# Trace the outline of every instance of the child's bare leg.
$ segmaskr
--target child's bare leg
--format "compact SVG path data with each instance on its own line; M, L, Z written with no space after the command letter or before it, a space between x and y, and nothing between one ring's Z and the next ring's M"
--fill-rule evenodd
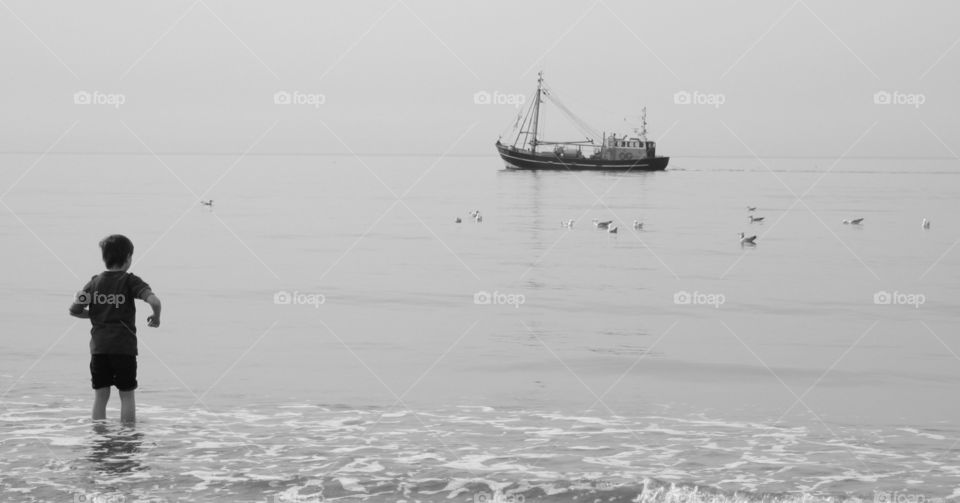
M121 422L124 423L130 424L135 422L135 411L136 407L135 402L135 393L134 389L129 391L119 391L121 402Z
M95 399L92 411L92 420L104 420L106 417L106 406L110 396L110 386L95 389Z

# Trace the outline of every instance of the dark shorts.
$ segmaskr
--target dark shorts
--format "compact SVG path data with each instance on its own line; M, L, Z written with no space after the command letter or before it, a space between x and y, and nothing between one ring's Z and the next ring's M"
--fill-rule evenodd
M119 391L131 391L136 389L138 385L136 378L137 370L137 363L136 356L132 355L106 354L94 354L91 358L90 366L92 385L93 389L116 386Z

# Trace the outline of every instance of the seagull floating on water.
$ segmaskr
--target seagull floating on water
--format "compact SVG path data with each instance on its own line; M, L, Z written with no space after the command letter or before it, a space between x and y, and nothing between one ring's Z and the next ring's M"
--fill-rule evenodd
M752 223L757 222L761 222L763 221L765 217L756 217L752 215L748 216L750 222Z
M612 220L608 221L602 221L602 222L597 219L593 219L593 224L599 229L608 229L609 227L613 222Z
M455 223L459 223L458 224L462 222L461 218L459 217L458 216L455 220Z
M478 211L475 216L475 221L476 223L480 223L483 221L483 217L482 216Z
M608 228L608 233L614 234L618 233L618 229L616 226L612 226Z
M568 220L561 220L561 226L567 228L571 228L574 226L574 222L573 218Z
M205 206L212 207L213 205L213 201L212 199L204 201L205 200L200 200L200 204Z
M847 220L849 219L842 220L843 224L858 225L859 225L863 222L864 218L860 216L860 218L852 219Z
M758 237L755 235L747 237L743 232L739 233L740 242L741 244L750 245L756 245L755 241Z
M753 211L754 211L758 208L755 206L747 206L747 210L752 212Z
M924 218L922 222L922 228L925 229L930 229L930 222L928 219Z
M638 230L642 230L643 228L643 222L642 222L639 220L634 220L633 224L633 228Z

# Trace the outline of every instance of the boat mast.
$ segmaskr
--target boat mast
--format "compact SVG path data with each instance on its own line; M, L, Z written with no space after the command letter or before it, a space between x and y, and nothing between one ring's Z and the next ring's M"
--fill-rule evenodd
M538 74L538 82L533 105L534 106L531 126L532 130L531 131L532 137L530 140L531 152L535 153L537 143L539 115L539 111L541 99L542 87L542 70Z

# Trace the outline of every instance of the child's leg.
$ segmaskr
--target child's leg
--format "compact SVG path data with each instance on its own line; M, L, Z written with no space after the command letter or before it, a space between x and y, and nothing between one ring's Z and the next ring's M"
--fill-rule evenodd
M106 417L106 406L110 396L110 386L95 389L95 399L92 411L92 420L104 420Z
M121 422L124 423L131 424L135 422L135 411L136 407L135 402L135 393L134 389L129 391L119 391L121 402Z

